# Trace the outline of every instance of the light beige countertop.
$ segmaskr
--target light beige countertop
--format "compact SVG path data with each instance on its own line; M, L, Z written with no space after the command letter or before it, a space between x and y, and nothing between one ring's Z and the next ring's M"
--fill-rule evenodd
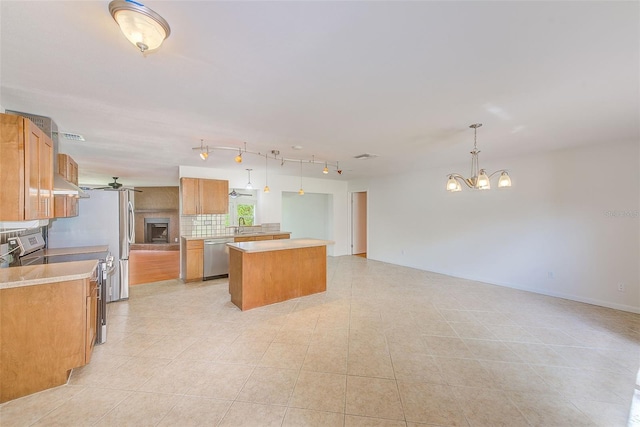
M43 250L43 255L47 257L52 256L72 255L96 253L109 251L108 245L100 245L96 246L73 247L69 248L48 248Z
M249 242L227 243L227 244L231 249L235 249L245 253L264 252L294 249L323 246L334 244L336 242L326 240L307 238L299 238L297 239L283 239L275 240L253 241Z
M245 237L266 236L271 235L269 236L284 234L291 234L291 232L285 231L280 231L274 232L271 231L267 232L263 232L249 233L251 232L243 233L233 233L224 235L206 236L180 236L188 241L195 240L200 240L215 239L226 238Z
M57 282L89 278L93 276L98 260L66 262L52 264L47 264L13 267L0 269L0 290L5 289L26 286L38 285Z

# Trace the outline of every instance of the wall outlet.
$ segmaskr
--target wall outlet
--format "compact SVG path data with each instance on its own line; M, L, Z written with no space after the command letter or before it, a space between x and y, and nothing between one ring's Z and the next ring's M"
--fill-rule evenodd
M625 284L623 283L618 283L617 288L618 291L621 292L625 292Z

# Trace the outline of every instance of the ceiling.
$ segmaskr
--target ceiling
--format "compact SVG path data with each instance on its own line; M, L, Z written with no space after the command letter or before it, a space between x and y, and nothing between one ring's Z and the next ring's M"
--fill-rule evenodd
M79 164L81 184L104 184L117 175L125 185L176 185L179 165L263 170L265 159L248 155L240 166L232 160L236 152L215 150L206 163L191 149L204 140L205 145L235 147L263 153L276 149L288 158L338 161L344 175L329 174L334 179L350 179L420 168L457 166L468 163L473 142L472 122L485 124L477 133L482 162L506 168L501 159L574 146L639 141L639 2L436 2L268 2L150 1L146 5L168 20L172 33L159 50L144 56L126 40L108 12L108 1L2 1L0 5L1 33L0 104L3 108L53 117L60 130L84 135L85 143L61 139L59 151L70 154ZM300 164L272 162L269 172L299 175ZM321 176L322 165L303 164L303 175ZM379 155L375 160L357 160L352 157L366 152Z

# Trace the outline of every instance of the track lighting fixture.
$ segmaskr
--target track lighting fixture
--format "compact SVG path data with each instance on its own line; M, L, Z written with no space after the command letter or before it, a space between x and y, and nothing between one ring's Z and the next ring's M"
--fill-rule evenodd
M325 162L325 165L322 172L324 173L322 174L328 174L329 172L328 165L327 167L327 162Z
M204 162L209 156L209 154L212 150L208 147L210 146L204 146L204 142L201 138L201 143L199 147L193 147L192 150L198 150L199 152L199 156Z
M462 191L461 182L466 184L470 189L486 190L490 189L490 180L496 173L501 173L498 183L498 188L502 188L511 187L511 180L508 174L507 170L502 169L488 175L485 170L479 168L478 159L478 155L480 152L477 148L477 128L482 127L481 122L468 126L474 129L474 145L473 150L469 153L472 155L471 174L471 178L465 178L461 174L455 173L449 174L446 186L446 190L450 192L457 192Z
M239 150L239 153L234 159L236 163L242 163L243 159L242 156L242 152L243 151Z

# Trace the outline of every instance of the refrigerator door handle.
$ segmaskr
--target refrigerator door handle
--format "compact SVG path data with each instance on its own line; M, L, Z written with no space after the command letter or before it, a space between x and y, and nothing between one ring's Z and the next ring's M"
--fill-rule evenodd
M129 217L128 228L128 240L129 244L134 243L135 238L134 215L134 210L133 205L131 201L128 201L128 213Z

